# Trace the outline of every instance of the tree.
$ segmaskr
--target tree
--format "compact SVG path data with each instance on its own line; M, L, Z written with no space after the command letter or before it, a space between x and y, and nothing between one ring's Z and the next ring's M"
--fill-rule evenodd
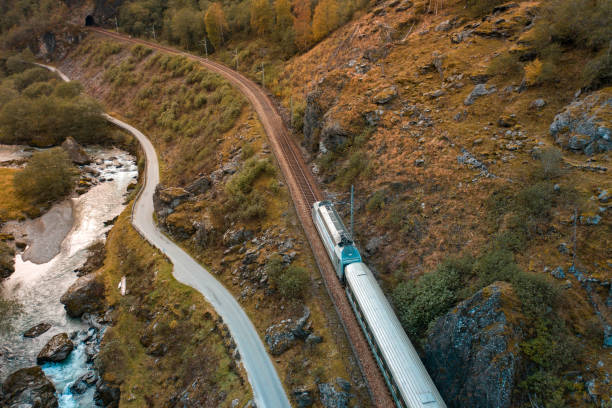
M338 27L340 21L339 14L339 9L336 0L321 0L315 9L313 18L312 29L315 41L319 41L325 37L331 32Z
M276 0L274 4L276 20L275 25L277 32L283 32L293 25L293 17L291 13L291 5L289 0Z
M177 42L183 47L188 49L192 48L203 38L205 33L204 20L199 13L194 9L185 7L181 9L173 15L171 21L172 39Z
M266 34L270 32L273 26L274 20L274 13L272 8L268 0L252 0L251 7L251 17L250 21L251 27L257 34L262 35Z
M294 0L294 4L293 4L295 15L294 23L295 43L299 50L304 51L310 48L313 41L311 23L311 0Z
M214 2L207 9L204 19L208 38L215 48L218 49L225 41L225 34L228 30L228 25L222 8L219 2Z
M61 147L54 148L34 153L26 167L15 175L14 180L15 189L18 194L36 204L54 201L65 196L72 190L77 173L68 155Z

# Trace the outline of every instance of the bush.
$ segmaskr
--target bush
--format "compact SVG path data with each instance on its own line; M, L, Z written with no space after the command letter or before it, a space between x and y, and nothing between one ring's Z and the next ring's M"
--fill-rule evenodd
M553 309L558 299L558 291L556 287L549 283L545 276L521 272L516 274L511 281L519 299L521 299L524 312L531 316L543 316Z
M37 82L28 86L27 88L23 90L22 94L29 98L37 98L43 96L49 96L54 91L54 87L51 83L47 82Z
M308 282L308 273L306 269L296 266L285 267L281 258L280 255L276 254L269 258L265 266L265 271L271 284L278 289L280 294L287 298L302 298Z
M479 278L479 285L482 287L486 286L496 281L504 281L511 282L513 278L521 272L521 270L515 262L513 253L507 250L496 249L485 253L480 257L478 259L474 265L474 271Z
M22 91L30 85L36 82L45 82L55 77L51 72L43 68L37 67L28 69L18 74L13 75L10 77L13 81L17 90Z
M408 335L412 337L422 337L430 324L438 317L447 312L449 308L455 304L459 297L459 293L471 275L473 261L470 257L448 259L444 262L434 271L421 277L416 285L412 282L402 282L394 290L391 297L393 303L398 313L398 317Z
M538 218L548 218L550 210L552 206L554 197L554 191L551 183L541 182L521 190L518 195L515 203L517 207L516 209L518 213L527 217Z
M366 207L367 211L371 212L380 210L384 208L385 202L385 193L382 189L378 191L374 192L368 201L366 205Z
M54 95L60 98L65 99L71 99L75 98L81 94L83 87L78 81L72 81L68 82L62 82L58 84L55 88Z
M262 174L272 174L276 171L269 159L261 159L251 158L245 162L241 171L235 174L226 186L226 192L231 196L235 196L241 194L247 194L251 192L255 180Z
M340 172L337 179L338 183L340 187L345 188L349 187L358 177L367 172L369 164L369 159L366 153L358 151L359 152L353 152L349 157L348 161Z
M553 179L560 176L562 173L562 168L563 160L561 151L557 148L553 147L550 147L543 150L540 156L540 167L541 177L545 179Z
M520 61L518 53L504 52L503 53L494 58L487 69L487 73L491 75L500 75L513 77L517 77L523 73L523 66Z
M21 196L36 204L51 202L64 197L72 190L77 173L70 160L66 152L60 148L54 148L34 153L26 167L15 175L14 182L16 192Z

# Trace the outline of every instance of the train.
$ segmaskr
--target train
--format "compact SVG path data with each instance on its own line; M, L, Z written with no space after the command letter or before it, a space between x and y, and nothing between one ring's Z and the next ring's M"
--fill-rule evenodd
M424 366L418 354L405 332L392 308L371 271L363 261L350 233L346 228L331 201L318 201L313 204L312 211L313 221L335 270L337 277L344 286L347 297L395 403L398 408L446 408L444 401Z

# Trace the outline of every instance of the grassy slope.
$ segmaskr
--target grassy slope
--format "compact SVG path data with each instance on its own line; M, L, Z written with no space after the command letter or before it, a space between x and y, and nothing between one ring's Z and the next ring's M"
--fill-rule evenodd
M88 92L101 99L108 110L118 112L151 137L160 155L162 183L167 186L186 185L201 173L207 174L216 169L240 146L249 145L258 157L273 156L263 151L267 142L262 128L253 112L239 95L221 79L178 57L172 58L89 37L63 65L62 69L83 83ZM288 389L305 385L314 390L314 382L344 377L359 383L361 376L351 357L350 348L322 283L293 209L287 189L283 186L277 170L257 177L253 187L265 197L266 216L261 220L236 221L232 228L246 227L261 233L268 228L270 236L281 239L293 238L297 255L296 264L306 267L311 278L304 301L281 299L279 295L255 287L253 295L241 296L242 289L231 272L241 264L242 255L229 254L221 265L225 248L221 244L222 226L216 221L217 233L215 241L205 249L190 240L179 242L207 267L220 274L220 278L240 299L262 336L267 327L285 318L301 317L304 304L310 309L314 332L326 340L313 349L300 343L274 360ZM219 197L212 195L184 204L172 215L174 222L187 225L210 215L211 208L220 207ZM264 248L258 262L264 262L272 249ZM354 391L362 401L368 401L362 389Z
M177 282L172 276L172 265L157 251L145 242L130 224L131 207L128 207L119 218L108 237L105 262L101 271L107 290L107 301L112 308L115 325L106 330L99 362L106 381L121 383L121 407L161 406L172 397L178 397L184 390L189 393L192 400L209 407L229 406L236 397L244 405L250 398L250 391L245 372L235 366L222 324L218 323L216 313L197 291ZM168 352L162 357L147 355L140 340L144 333L153 333L153 342L160 342L168 345ZM126 276L128 293L123 298L117 286L122 276Z
M22 220L29 216L30 217L35 217L40 211L30 204L19 198L15 192L13 184L13 176L20 170L12 168L0 168L0 189L3 193L2 199L0 202L0 221L13 220Z

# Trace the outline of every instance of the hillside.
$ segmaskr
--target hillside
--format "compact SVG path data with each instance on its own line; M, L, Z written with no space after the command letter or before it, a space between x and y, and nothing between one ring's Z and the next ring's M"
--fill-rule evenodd
M89 16L110 28L116 12L121 31L157 40L222 61L264 85L276 99L315 174L331 200L346 201L352 183L356 191L356 238L367 263L372 267L411 339L418 345L433 378L450 406L606 406L612 396L609 382L612 340L612 257L610 207L610 157L612 126L611 2L598 0L547 0L536 2L388 0L374 3L323 0L319 2L239 1L158 4L144 1L100 2L78 8L71 20L80 25ZM274 308L283 297L280 281L269 286L276 291L269 299L266 284L249 285L246 280L272 276L271 250L253 251L281 234L293 240L298 266L306 269L312 284L304 298L317 330L326 326L341 339L334 345L343 357L349 354L331 309L290 207L286 190L273 163L258 121L230 87L178 60L89 38L70 52L70 29L57 36L59 47L46 55L62 59L62 66L83 81L88 91L150 132L167 167L161 172L165 187L186 188L203 176L212 183L202 195L171 189L160 195L158 218L173 237L214 268L260 321L260 332L285 317L300 318L299 303ZM482 387L503 391L498 400L478 400L482 369L495 381ZM291 365L300 358L298 353L279 363L288 387L304 384L291 381ZM346 358L337 356L331 373L358 378L352 367L337 363ZM236 234L256 230L250 244L226 244ZM487 325L467 316L470 306L482 312ZM179 197L170 214L163 204L172 202L171 192ZM319 382L315 368L301 378ZM326 6L334 18L316 20ZM258 261L255 267L240 263L249 256ZM469 341L459 335L468 320ZM314 358L322 366L326 354ZM347 216L347 205L338 207Z

